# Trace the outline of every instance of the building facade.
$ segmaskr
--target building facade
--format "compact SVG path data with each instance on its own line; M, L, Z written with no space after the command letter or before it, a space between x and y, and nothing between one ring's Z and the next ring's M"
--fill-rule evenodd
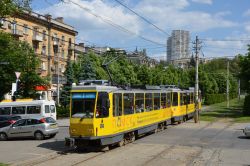
M2 25L0 29L1 30L12 34L16 39L27 42L33 47L34 51L39 58L41 63L37 71L41 77L49 77L51 81L50 88L53 91L57 90L57 86L59 86L66 81L65 80L63 73L67 65L67 61L76 59L74 51L75 38L78 32L72 26L65 24L62 17L60 17L53 19L51 15L42 15L32 12L24 11L19 14L9 18L5 18L0 20Z
M190 46L190 36L189 31L181 30L173 30L171 35L168 39L167 42L167 61L172 64L182 67L186 66L189 61L190 63L190 58L191 58L189 46Z
M129 60L134 63L141 65L146 65L150 67L154 67L157 63L158 65L158 62L156 60L151 58L147 56L146 49L141 50L143 51L138 51L136 47L136 50L134 52L130 53L129 53L126 55Z

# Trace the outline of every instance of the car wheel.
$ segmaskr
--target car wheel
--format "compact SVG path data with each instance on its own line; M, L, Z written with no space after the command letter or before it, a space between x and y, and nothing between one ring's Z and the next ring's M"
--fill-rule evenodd
M7 140L8 137L7 136L5 133L0 133L0 140L3 141Z
M45 138L43 133L39 131L35 132L34 136L36 140L43 140Z

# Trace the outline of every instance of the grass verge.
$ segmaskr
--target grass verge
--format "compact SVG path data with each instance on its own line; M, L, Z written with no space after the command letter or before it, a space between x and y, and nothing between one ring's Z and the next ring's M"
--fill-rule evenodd
M0 163L0 166L8 166L8 164Z
M212 121L210 122L221 120L227 120L240 123L246 122L250 122L250 116L244 116L243 114L243 110L244 98L243 98L240 100L236 99L230 100L229 108L227 108L227 102L224 102L211 105L207 106L206 111L202 112L201 111L200 120L205 121Z

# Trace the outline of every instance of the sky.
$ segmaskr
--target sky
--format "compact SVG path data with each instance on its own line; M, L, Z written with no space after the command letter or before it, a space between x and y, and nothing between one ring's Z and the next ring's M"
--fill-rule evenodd
M247 53L247 44L250 44L250 0L118 0L128 7L128 9L120 4L115 0L64 0L64 2L57 0L33 0L31 4L33 11L42 14L51 14L53 18L58 17L64 17L64 22L74 27L78 31L77 42L92 46L106 46L114 48L121 48L129 51L133 51L137 48L138 50L147 49L147 55L156 59L161 59L166 60L166 41L172 30L186 30L191 33L190 49L192 53L192 43L197 35L201 42L201 48L200 55L206 58L219 57L228 57ZM131 9L138 14L147 20L147 22L129 10Z

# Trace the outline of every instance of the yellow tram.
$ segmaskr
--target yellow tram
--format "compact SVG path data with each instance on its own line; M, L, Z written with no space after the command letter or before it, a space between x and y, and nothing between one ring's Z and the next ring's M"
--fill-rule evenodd
M112 86L89 84L91 85L78 85L72 86L70 106L70 126L69 128L70 138L66 138L66 145L80 147L98 145L104 146L117 144L117 145L121 146L125 143L134 141L137 136L150 132L164 129L169 124L177 122L180 122L193 117L195 111L194 100L194 91L190 90L185 91L178 89L161 88L149 87L145 89L124 89Z

